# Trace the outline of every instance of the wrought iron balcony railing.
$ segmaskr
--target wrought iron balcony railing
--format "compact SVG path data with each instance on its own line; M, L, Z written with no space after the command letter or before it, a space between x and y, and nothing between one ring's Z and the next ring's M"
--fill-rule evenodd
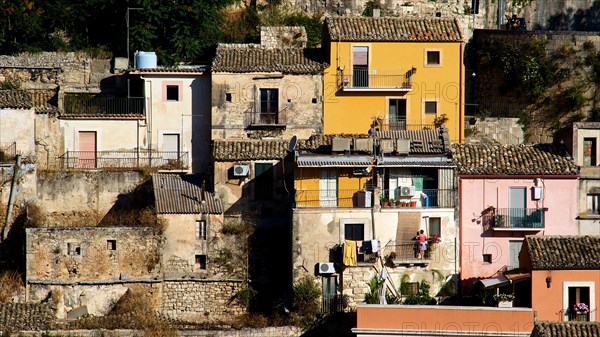
M494 209L488 212L484 217L484 225L487 225L495 229L545 229L545 209L541 208L536 208L532 209L528 208L501 208L499 209Z
M188 152L166 151L134 151L68 151L60 157L63 169L89 169L120 168L124 169L133 168L151 167L168 170L179 170L188 168Z
M382 191L382 200L380 200L381 206L385 208L412 207L425 208L451 208L455 206L455 198L456 192L452 189L437 189L409 190L409 193L402 193L407 191L401 188L397 188L393 190L386 189Z
M347 207L351 208L356 207L372 207L372 195L373 195L371 191L360 191L355 189L340 189L336 190L296 190L296 208L319 207ZM369 197L366 196L367 192L369 193Z
M16 156L16 142L11 142L13 143L0 143L0 162L10 162L15 160Z
M138 97L120 97L102 94L65 94L64 101L64 115L106 116L111 116L144 115L144 98Z
M412 90L412 77L414 70L409 70L404 73L390 74L370 74L368 69L355 69L350 73L339 71L338 76L338 84L343 90L352 89L358 90L373 89L379 89L386 90L390 89L406 91Z
M260 109L255 109L254 104L244 112L244 128L255 127L284 127L287 122L287 107L277 111L260 111Z

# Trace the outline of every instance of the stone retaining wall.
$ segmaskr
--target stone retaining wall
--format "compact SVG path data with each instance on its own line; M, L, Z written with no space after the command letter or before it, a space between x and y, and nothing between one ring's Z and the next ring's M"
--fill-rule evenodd
M294 326L286 326L282 327L272 327L257 329L225 330L221 331L217 330L191 330L179 331L179 336L186 337L298 337L302 335L302 330ZM23 331L9 334L10 337L40 337L49 335L53 336L74 337L98 337L102 336L121 337L130 337L139 336L140 332L136 330L123 330L53 330L41 332L29 331Z

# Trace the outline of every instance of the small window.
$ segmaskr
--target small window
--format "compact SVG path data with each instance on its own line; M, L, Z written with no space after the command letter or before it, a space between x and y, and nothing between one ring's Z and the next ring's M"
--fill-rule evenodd
M430 217L429 220L429 236L432 237L434 236L441 237L441 218L437 217Z
M167 85L166 88L166 96L168 101L178 101L179 99L179 86L177 85Z
M599 204L600 200L600 194L588 194L587 197L587 214L599 215L600 213L599 208L600 208Z
M227 93L225 94L226 98L227 103L228 102L232 102L232 95L231 93Z
M435 101L428 101L426 102L425 103L425 113L428 114L437 114L437 102Z
M492 254L483 254L483 263L486 263L491 264L492 262Z
M195 258L195 269L199 269L204 270L206 269L206 255L196 255Z
M312 98L311 101L312 104L316 104L317 102L317 98Z
M360 241L364 240L364 224L358 224L349 223L345 224L345 240L349 240Z
M206 220L197 220L196 223L196 239L206 240L207 238L207 224Z
M111 250L112 251L116 250L116 240L107 240L107 250Z
M426 64L429 65L440 65L440 51L427 51L426 54L427 61Z
M472 0L471 13L472 14L479 14L479 0Z
M69 256L80 256L81 254L81 248L80 244L76 243L67 243L67 252Z
M597 151L596 144L596 138L584 138L583 146L583 166L596 166L597 162L596 155Z

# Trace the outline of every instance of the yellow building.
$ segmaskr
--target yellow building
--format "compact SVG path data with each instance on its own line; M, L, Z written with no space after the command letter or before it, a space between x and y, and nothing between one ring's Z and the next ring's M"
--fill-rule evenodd
M464 94L463 39L457 21L450 19L419 19L352 17L336 17L326 19L323 48L328 65L324 72L324 134L365 133L375 117L380 121L382 130L412 130L432 128L445 124L453 142L463 142Z

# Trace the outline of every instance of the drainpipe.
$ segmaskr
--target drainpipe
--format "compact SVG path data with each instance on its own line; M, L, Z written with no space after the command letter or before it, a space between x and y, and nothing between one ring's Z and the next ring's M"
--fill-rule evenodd
M13 207L16 191L20 165L21 161L21 155L16 155L16 161L13 172L13 176L9 198L5 225L3 229L2 238L3 241L6 240L11 226Z
M151 107L152 101L152 82L148 80L149 91L148 95L144 95L145 103L145 114L147 131L148 143L147 147L148 149L148 158L149 162L147 166L152 167L152 105ZM145 76L140 76L141 79L145 81L147 79L143 77ZM144 91L146 87L144 84Z

